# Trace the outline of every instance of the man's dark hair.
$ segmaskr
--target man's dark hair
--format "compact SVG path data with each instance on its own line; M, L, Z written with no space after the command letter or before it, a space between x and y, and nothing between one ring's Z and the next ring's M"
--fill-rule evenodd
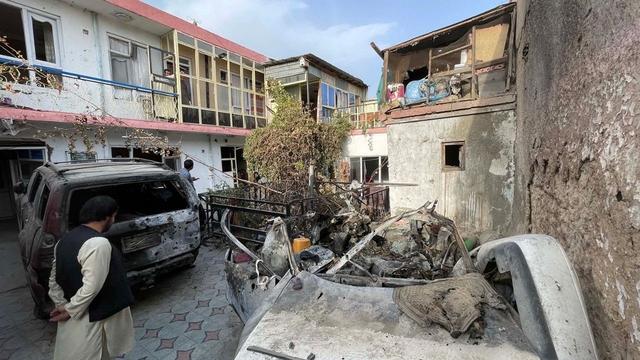
M90 199L81 207L79 214L79 223L84 224L91 222L104 220L117 212L118 206L115 200L108 196L100 195L102 196L97 196Z
M189 159L186 159L184 162L184 167L189 170L191 170L193 168L194 164L193 160Z

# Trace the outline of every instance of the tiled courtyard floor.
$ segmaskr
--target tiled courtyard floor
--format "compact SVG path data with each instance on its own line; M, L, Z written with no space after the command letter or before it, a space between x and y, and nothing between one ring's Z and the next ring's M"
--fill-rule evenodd
M238 337L242 328L242 323L227 302L226 295L226 284L224 278L223 249L202 246L195 267L158 279L155 287L136 294L137 303L133 309L133 313L136 337L136 345L132 352L126 355L124 359L231 359L235 351ZM0 293L0 359L23 360L52 359L56 328L55 325L42 320L35 319L32 314L33 303L26 287Z

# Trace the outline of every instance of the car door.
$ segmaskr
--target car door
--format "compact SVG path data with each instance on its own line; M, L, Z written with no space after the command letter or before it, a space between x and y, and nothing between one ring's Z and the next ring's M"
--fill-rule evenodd
M42 173L38 171L35 171L31 178L27 189L27 193L22 198L19 217L20 222L19 242L23 263L26 267L29 262L33 246L33 241L34 237L41 227L41 222L36 221L35 206L36 200L42 190L44 184Z

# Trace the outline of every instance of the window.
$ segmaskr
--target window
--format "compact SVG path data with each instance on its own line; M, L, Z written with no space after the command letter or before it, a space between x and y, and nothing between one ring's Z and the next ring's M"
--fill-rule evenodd
M236 113L240 113L242 111L241 102L241 91L233 88L231 90L231 100L232 112Z
M459 171L464 170L464 142L448 142L446 143L442 143L442 167L443 171Z
M120 158L124 159L137 158L149 160L157 162L163 162L171 168L175 170L179 169L180 157L178 150L169 150L164 156L159 152L155 152L152 150L144 150L140 148L116 147L111 147L111 154L114 159Z
M39 167L44 164L45 160L45 156L44 149L24 149L17 151L17 156L19 165L19 169L23 182L27 182L31 177L32 173Z
M244 92L244 113L249 115L253 115L254 111L253 94L248 92Z
M12 49L3 47L0 51L0 56L5 57L25 59L28 65L36 66L59 67L60 63L58 36L58 18L43 15L30 9L13 6L0 2L0 13L2 17L0 24L0 35L6 38L6 42ZM62 83L62 78L57 75L55 84L50 83L39 73L22 69L15 81L21 83L25 83L29 81L37 81L39 86L52 86L59 87Z
M131 157L131 153L129 148L123 147L112 147L111 150L111 157L115 159L116 158L129 158Z
M41 196L39 200L39 202L38 207L39 205L38 213L38 217L39 219L43 219L46 211L46 207L49 199L50 191L49 187L46 185L44 185Z
M240 77L238 74L232 73L231 76L231 86L233 87L240 88L241 83L240 81Z
M229 98L228 87L220 85L217 85L217 101L218 109L221 111L229 111L230 107L229 106Z
M148 54L146 47L135 43L128 40L109 36L109 46L111 62L112 80L120 83L145 87L149 86L150 80Z
M37 172L33 177L33 179L30 184L28 198L29 202L33 203L34 200L38 189L42 180L42 176L41 173Z
M386 182L389 180L388 161L387 156L377 156L375 157L360 157L350 158L350 180L357 180L362 183L375 183Z
M22 18L22 9L2 3L0 3L0 13L2 13L3 20L0 24L0 33L5 36L9 46L13 48L24 56L26 56L27 48ZM0 55L14 57L14 54L4 49L4 47L0 49Z
M334 107L336 106L336 98L335 100L336 89L328 84L322 83L322 104L323 106Z
M227 71L225 70L220 70L219 73L219 82L226 84L227 84Z
M252 90L253 88L252 83L252 79L250 77L246 77L245 75L244 80L244 89L248 90Z
M50 19L35 15L29 15L32 23L32 30L34 46L35 58L37 60L49 63L56 63L56 56L54 36L55 22Z
M70 152L69 155L69 159L72 161L84 161L88 162L95 161L96 159L96 153L94 152Z

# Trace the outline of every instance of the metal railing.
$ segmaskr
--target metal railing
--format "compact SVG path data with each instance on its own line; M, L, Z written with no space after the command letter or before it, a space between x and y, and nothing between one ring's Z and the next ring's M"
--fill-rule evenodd
M336 215L348 201L359 211L368 214L372 220L380 219L389 214L389 188L385 186L367 186L354 190L346 190L338 184L333 193L287 200L283 195L269 191L265 188L247 185L243 187L199 194L200 201L205 213L203 240L207 241L212 238L224 236L221 226L222 213L226 210L230 211L228 225L238 239L253 243L263 243L266 233L266 225L269 219L280 217L284 219L300 219L311 213L321 213L329 216Z
M379 119L379 109L377 101L378 100L373 99L367 100L357 105L336 108L336 112L339 114L348 114L354 129L363 129L383 126L382 122Z
M114 81L46 66L31 66L20 60L4 58L0 57L0 64L4 65L4 72L0 74L0 98L4 104L20 107L40 110L82 114L100 112L120 118L151 120L157 119L169 121L178 120L178 94L164 90L171 88L156 89Z

